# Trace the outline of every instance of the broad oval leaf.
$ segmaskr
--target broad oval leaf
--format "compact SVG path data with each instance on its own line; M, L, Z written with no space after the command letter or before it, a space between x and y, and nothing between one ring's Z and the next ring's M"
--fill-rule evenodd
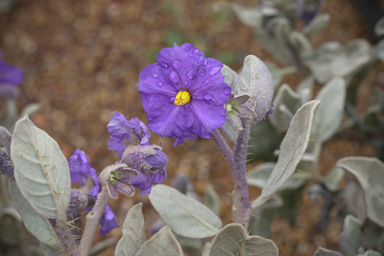
M13 179L9 179L9 191L12 198L13 204L16 209L21 216L25 225L26 229L33 234L36 238L42 242L50 245L54 245L59 243L57 236L53 228L47 218L44 217L34 210L30 204L24 197L21 193L19 187Z
M163 221L176 233L184 237L197 238L203 238L213 236L218 232L222 225L220 218L215 215L211 210L201 203L190 197L184 195L175 189L165 185L160 184L153 187L151 192L149 198L153 206L160 215Z
M346 95L346 83L344 79L339 77L336 77L331 80L321 89L316 97L321 103L317 111L313 126L313 130L312 139L317 143L322 143L331 138L333 134L337 131L341 123L343 115L344 110L344 106Z
M344 224L343 231L340 237L339 243L341 250L345 256L356 256L360 247L364 247L364 240L363 235L360 229L362 223L351 215L349 215L344 219Z
M326 249L325 248L319 247L316 251L313 256L344 256L339 252L335 251Z
M266 185L264 187L261 194L252 204L253 209L261 205L269 199L289 178L295 170L298 164L306 151L308 143L315 114L320 102L317 100L313 100L303 105L296 113L292 120L289 128L280 146L280 154L277 162Z
M69 204L71 183L68 163L56 142L45 132L35 126L26 116L18 121L16 125L12 140L11 149L11 158L14 164L14 172L16 181L23 195L36 211L47 218L57 219L67 223L66 210Z
M139 250L146 240L145 228L144 223L144 218L142 212L142 202L133 206L128 212L125 219L122 229L123 236L122 237L117 244L115 251L115 255L124 256L131 256L135 255Z
M384 164L379 160L375 158L363 157L347 157L341 159L337 162L337 166L346 170L353 174L356 177L364 191L364 195L367 213L368 218L369 218L377 224L384 228L384 220L383 216L384 210L384 186L383 188L384 180Z
M244 104L246 106L255 113L252 123L255 124L263 120L271 105L274 92L274 88L272 76L265 64L257 57L252 55L248 55L244 60L243 68L238 78L239 78L238 83L235 88L234 91L235 96L246 95L250 96L249 100Z
M183 256L183 252L181 247L171 230L168 226L165 226L157 233L142 245L142 246L135 256L146 256L150 255L169 256Z
M279 89L273 102L274 108L274 112L269 118L270 121L279 132L285 132L288 128L291 120L294 114L300 106L301 102L300 95L294 91L286 84L284 84Z
M278 255L278 249L276 245L271 240L267 239L257 236L249 236L245 228L241 224L232 223L224 227L217 235L214 239L211 246L209 256L225 256L244 255L267 256L273 256Z

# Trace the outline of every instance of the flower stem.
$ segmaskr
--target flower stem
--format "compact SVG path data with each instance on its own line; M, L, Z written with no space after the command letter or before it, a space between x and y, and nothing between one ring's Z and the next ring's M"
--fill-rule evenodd
M234 157L236 168L233 172L234 181L235 185L236 193L236 204L235 206L237 209L235 218L237 223L241 224L246 227L248 226L248 222L251 210L246 175L246 155L251 126L250 120L246 119L243 122L243 130L239 132L238 138L235 147L235 152Z
M248 225L248 221L250 212L250 206L247 183L246 183L245 160L248 141L249 137L250 127L251 126L249 122L248 123L244 122L244 129L239 134L235 149L235 156L232 151L227 144L218 129L215 129L212 135L212 137L220 151L223 155L227 161L231 169L232 174L234 182L235 192L235 201L233 209L233 214L234 222L241 224L246 227Z
M61 245L65 255L72 256L80 256L80 251L73 239L70 230L66 224L67 223L65 223L61 221L57 221L53 226ZM50 220L51 224L53 224L52 220Z
M96 202L91 212L88 213L86 217L87 220L81 241L80 246L81 256L88 256L90 251L95 234L101 218L104 212L104 210L110 197L106 189L103 187L102 191L98 194Z

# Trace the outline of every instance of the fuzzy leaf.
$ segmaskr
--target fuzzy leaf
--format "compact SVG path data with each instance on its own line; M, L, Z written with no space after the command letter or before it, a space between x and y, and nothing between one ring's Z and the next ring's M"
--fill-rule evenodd
M14 164L14 169L15 179L23 195L36 211L47 218L56 219L67 222L66 210L69 202L71 185L70 180L69 166L67 161L56 142L45 132L35 126L26 116L17 122L12 140L11 149L11 158Z
M340 237L339 243L341 250L345 256L354 256L358 254L358 250L359 248L364 246L363 235L360 229L362 223L351 215L349 215L344 219L344 224L343 231Z
M381 36L384 35L384 17L382 17L375 25L374 29L375 33L377 36Z
M384 209L384 186L383 188L384 180L384 164L379 160L375 158L363 157L347 157L341 159L337 162L337 166L346 170L353 174L356 177L364 191L364 195L366 207L367 215L374 222L384 228L384 221L383 217Z
M150 255L165 256L183 256L183 252L181 247L171 230L168 226L165 226L157 233L144 243L140 249L135 256L146 256Z
M329 190L333 192L335 192L338 188L338 184L342 178L344 173L342 169L335 167L337 168L332 169L330 173L326 176L323 182L324 182L324 184L327 188Z
M240 5L234 4L232 4L231 7L234 12L241 22L248 26L255 28L260 28L262 25L262 14L260 10L256 8L251 9Z
M217 215L219 215L220 207L220 199L214 188L212 184L208 184L205 190L204 197L206 206L210 209Z
M261 194L252 204L253 209L261 205L269 199L289 178L295 170L298 164L306 151L311 131L312 126L316 111L320 103L318 100L314 100L303 105L296 113L292 120L286 135L283 140L280 147L280 154L277 162L266 185L264 187Z
M323 13L325 14L322 14L315 16L315 18L311 20L311 21L303 30L304 33L310 37L311 37L321 32L325 28L327 27L330 21L330 17L328 13Z
M316 250L316 251L313 256L344 256L339 252L330 250L320 247Z
M278 255L278 249L276 245L271 240L267 239L257 236L248 236L246 229L242 225L233 223L224 227L217 235L214 239L210 251L209 256L225 256L244 255L267 256L271 256Z
M24 197L21 193L19 188L16 183L13 179L9 179L9 191L12 198L13 204L16 209L21 216L24 222L26 229L30 232L39 240L44 243L51 245L57 244L59 242L56 236L56 234L52 227L47 218L44 217L34 210L28 201Z
M301 105L300 95L291 89L288 85L284 84L279 89L273 102L274 108L274 112L269 118L271 122L276 128L280 132L285 132L288 128L291 120L294 114Z
M163 221L176 233L184 237L197 238L203 238L213 236L218 232L222 225L220 218L203 204L192 198L184 195L175 189L165 185L160 184L153 187L151 192L149 198L153 206L160 215Z
M145 228L144 223L144 218L142 212L142 202L132 207L128 212L122 228L123 235L117 244L115 251L115 255L124 256L128 256L135 255L139 250L146 240Z

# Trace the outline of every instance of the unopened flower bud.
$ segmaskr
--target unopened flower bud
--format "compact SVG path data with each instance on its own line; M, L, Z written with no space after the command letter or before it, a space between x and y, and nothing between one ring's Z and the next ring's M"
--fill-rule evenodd
M155 155L150 155L144 158L145 161L152 166L151 170L156 171L164 168L166 165L168 161L168 159L166 155L159 149L155 148Z

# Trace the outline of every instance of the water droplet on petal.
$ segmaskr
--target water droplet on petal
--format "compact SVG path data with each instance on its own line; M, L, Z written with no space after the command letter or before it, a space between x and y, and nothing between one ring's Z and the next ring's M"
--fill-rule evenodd
M181 64L180 60L178 59L176 59L173 63L173 67L176 69L180 68Z
M189 54L189 59L192 60L193 60L194 56L193 54Z
M207 66L208 62L208 60L206 59L204 59L203 64L203 66Z
M189 85L189 82L187 81L183 81L184 85Z
M216 101L211 95L207 94L205 95L204 96L205 100L207 100L209 102L214 103L218 103Z
M179 77L176 71L172 71L169 76L170 80L174 82L175 83L179 81Z
M199 73L202 77L203 76L207 73L206 72L201 66L199 69Z
M163 86L163 82L158 82L158 86L161 87Z
M210 75L213 76L217 74L220 70L222 68L218 67L215 67L210 70Z
M194 77L194 75L193 70L191 70L187 73L187 77L192 80Z
M173 102L175 101L176 97L172 96L174 97L170 97L170 101Z
M224 93L226 95L230 95L231 93L231 89L232 88L229 87L225 88Z
M194 49L194 51L197 55L200 51L198 49Z
M152 73L152 75L154 78L158 78L158 74L156 73Z

